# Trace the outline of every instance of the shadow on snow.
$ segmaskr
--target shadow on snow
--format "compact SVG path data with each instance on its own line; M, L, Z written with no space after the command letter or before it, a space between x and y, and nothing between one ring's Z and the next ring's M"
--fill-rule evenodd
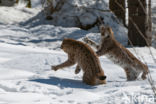
M58 86L63 89L64 88L79 88L88 89L92 89L96 88L96 86L92 86L84 84L81 80L67 79L65 78L51 77L48 79L35 79L30 81L38 82L44 84L46 84Z

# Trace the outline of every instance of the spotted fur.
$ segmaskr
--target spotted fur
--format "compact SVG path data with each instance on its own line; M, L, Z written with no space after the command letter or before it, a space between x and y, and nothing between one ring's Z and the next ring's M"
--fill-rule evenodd
M103 24L100 28L101 36L101 42L97 49L97 52L96 52L98 56L105 55L106 55L106 57L116 64L122 67L125 71L127 78L127 80L136 80L141 72L143 72L141 77L142 77L143 80L146 79L146 75L148 74L148 69L147 65L146 65L140 61L127 49L118 42L116 40L114 37L114 34L111 28L109 27L104 27ZM87 38L85 38L84 41L88 44L93 43L91 44L96 43L91 40ZM97 47L96 45L95 49ZM94 44L93 46L95 46Z
M84 73L83 76L83 82L90 85L105 84L106 82L106 75L105 77L104 72L101 67L100 62L97 55L96 54L87 44L85 44L82 42L71 39L64 39L62 44L61 47L68 55L68 60L61 64L56 66L52 66L52 70L56 70L55 71L61 68L67 67L73 65L77 63L77 66L75 71L76 75L78 72L79 74L81 67Z

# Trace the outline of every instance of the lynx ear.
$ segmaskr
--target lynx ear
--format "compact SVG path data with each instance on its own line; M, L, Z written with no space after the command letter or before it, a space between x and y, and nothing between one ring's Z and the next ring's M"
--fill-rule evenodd
M105 80L106 78L106 76L100 76L99 79L101 80Z

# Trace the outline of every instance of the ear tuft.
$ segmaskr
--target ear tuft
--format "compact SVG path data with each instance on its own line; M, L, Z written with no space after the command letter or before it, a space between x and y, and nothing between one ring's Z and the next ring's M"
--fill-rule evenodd
M106 76L100 76L99 79L101 80L105 80L106 78Z

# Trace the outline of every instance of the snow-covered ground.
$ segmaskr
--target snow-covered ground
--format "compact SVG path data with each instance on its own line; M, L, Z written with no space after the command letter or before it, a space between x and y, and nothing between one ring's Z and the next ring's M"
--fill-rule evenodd
M96 41L100 40L99 39L99 34L73 27L65 27L49 25L46 21L41 21L45 24L39 24L40 22L34 22L34 17L38 21L38 16L43 17L40 13L41 9L39 3L35 0L34 1L33 6L34 8L30 9L26 8L22 8L22 4L14 7L0 7L0 104L154 104L154 100L153 93L149 84L147 80L143 81L144 80L139 79L135 81L126 81L126 77L123 69L116 65L115 65L104 56L99 58L103 69L107 77L107 84L103 85L94 86L90 86L82 83L82 71L79 75L74 74L75 66L74 66L57 71L56 72L51 70L51 65L55 65L61 63L67 59L67 55L63 51L59 49L61 42L64 37L75 38L73 39L81 40L85 35ZM142 48L134 48L139 56L142 56L141 61L146 62L149 67L152 76L155 81L156 79L156 65L151 56L148 47L144 47ZM123 41L120 42L124 44L126 38L121 39L125 32L126 33L125 29L120 30L121 35L116 34L116 37ZM153 54L156 56L156 50L153 48L151 48ZM136 55L133 49L129 48L130 51ZM30 24L32 23L38 23L36 24ZM20 25L25 23L25 25Z
M38 48L34 48L29 46L13 45L4 43L0 43L0 103L5 104L28 104L26 103L33 104L57 104L61 103L66 104L72 103L77 104L93 103L98 104L96 103L103 104L108 104L108 103L112 104L116 102L125 104L128 102L140 104L142 103L146 104L150 104L154 103L152 99L153 95L151 89L147 80L144 81L140 80L135 81L127 82L123 69L115 65L111 62L105 57L100 58L102 66L107 76L107 84L105 85L93 86L89 86L82 83L82 72L76 76L74 73L75 66L70 67L63 70L60 70L56 72L50 70L50 66L58 64L66 60L67 59L67 55L60 51L53 51L48 49ZM135 48L140 51L140 55L144 56L144 58L148 64L154 78L155 78L156 74L155 70L156 66L149 55L149 52L147 48ZM153 49L154 54L156 54L156 50Z
M153 98L153 94L150 86L147 80L143 81L139 78L137 81L133 81L127 82L124 72L120 67L115 65L111 62L105 57L100 57L101 64L107 76L107 84L105 85L93 86L89 86L83 83L82 82L82 72L76 76L74 73L75 66L63 69L56 72L50 70L50 66L58 64L66 60L68 56L61 51L53 51L48 49L38 48L34 48L29 46L13 45L4 43L0 43L0 103L3 104L61 104L59 103L66 104L84 104L88 103L95 104L114 104L117 102L118 104L122 103L123 104L154 104ZM144 58L148 64L151 72L155 81L156 71L156 66L151 57L149 56L149 52L147 48L136 48L140 55L144 56ZM153 49L153 53L156 54L156 50ZM129 50L133 51L132 49Z

